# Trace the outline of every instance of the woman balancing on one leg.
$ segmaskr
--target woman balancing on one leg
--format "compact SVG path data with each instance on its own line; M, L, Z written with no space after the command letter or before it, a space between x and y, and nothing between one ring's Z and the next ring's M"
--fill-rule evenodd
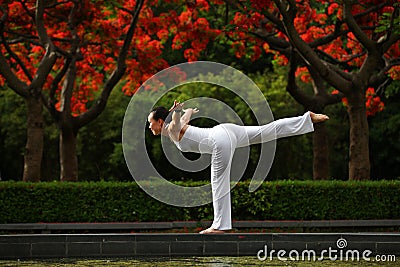
M181 151L188 152L208 153L212 155L211 160L211 184L213 201L214 219L211 227L199 233L204 234L224 233L224 231L232 229L231 218L230 181L230 171L232 158L236 148L258 143L263 142L267 142L279 138L303 134L314 131L313 123L323 122L330 118L325 115L308 112L301 116L277 120L262 126L241 126L229 123L224 123L211 128L200 128L189 125L191 115L200 111L196 108L182 109L183 105L175 100L170 111L163 107L157 107L152 110L148 117L149 127L154 135L162 134L170 137L170 138ZM168 115L172 111L172 118L170 122L166 122ZM184 114L180 115L183 109Z

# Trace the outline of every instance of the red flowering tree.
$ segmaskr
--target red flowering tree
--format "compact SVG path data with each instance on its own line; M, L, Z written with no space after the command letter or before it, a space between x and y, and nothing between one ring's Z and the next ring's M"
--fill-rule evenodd
M324 108L327 104L336 102L343 96L347 99L350 122L350 136L349 179L354 180L370 179L370 172L367 116L382 109L383 105L373 90L383 89L390 79L399 79L400 32L399 5L393 1L364 0L356 2L348 0L342 2L314 0L299 1L295 0L249 0L245 1L229 2L230 16L227 16L228 26L224 32L237 56L257 59L262 48L268 52L272 52L282 64L290 63L288 90L298 101L308 108L318 111ZM313 82L314 96L308 96L297 87L294 77L295 74L304 80ZM331 95L332 87L341 95ZM221 4L215 1L215 5Z
M328 3L327 11L333 19L330 32L318 31L323 35L332 38L332 42L319 46L313 47L314 38L307 40L298 27L296 29L296 20L307 6L306 2L298 3L294 1L274 1L282 19L287 37L309 65L316 69L319 75L333 87L343 93L348 100L348 111L350 122L350 144L349 167L349 179L354 180L370 179L369 145L366 99L366 92L370 87L378 88L387 81L392 73L399 69L400 39L398 28L399 7L393 8L394 2L366 1L354 3L349 0L344 0L342 6L333 1ZM390 18L388 23L383 23L381 19L385 13ZM315 3L326 4L326 1L315 1ZM329 29L328 24L324 29ZM313 27L310 21L309 27Z
M76 138L79 129L99 115L104 108L111 90L124 74L126 67L125 63L143 1L130 2L115 9L113 5L96 2L103 7L99 12L94 2L88 1L8 1L2 3L1 33L2 51L0 58L0 72L2 76L1 83L6 82L9 87L26 99L28 113L27 140L23 181L40 181L40 171L43 148L43 128L42 105L46 105L60 129L60 148L61 180L77 180ZM85 104L101 86L101 94L88 110ZM105 42L111 38L113 42ZM111 21L106 19L115 18Z
M60 129L61 180L77 180L76 141L78 130L98 116L104 108L110 93L122 76L126 77L123 90L131 95L139 85L151 75L169 65L162 57L162 50L171 45L172 49L181 50L188 61L196 60L213 39L224 37L236 56L256 60L263 50L273 52L282 63L291 63L288 89L304 96L295 84L294 73L304 73L304 67L308 69L317 90L311 102L318 103L324 98L337 101L340 95L329 95L325 83L336 89L347 98L351 126L350 137L350 179L369 179L368 142L368 127L366 119L366 90L371 87L376 89L385 84L386 79L399 77L399 70L393 67L398 63L399 47L398 18L399 10L388 2L365 0L357 4L347 1L340 5L334 1L309 0L305 1L289 1L254 0L235 2L196 0L187 1L188 8L179 0L159 1L131 1L49 0L2 1L0 25L1 42L0 67L0 81L26 99L28 110L28 137L26 149L24 179L40 179L40 162L43 132L42 103L47 107ZM222 28L226 23L231 26Z
M48 109L60 130L60 180L76 181L78 166L76 151L77 134L80 128L92 121L104 110L111 91L122 77L124 82L122 89L128 95L133 94L143 82L158 71L168 67L168 63L163 57L163 49L171 46L175 49L181 49L186 60L193 60L209 39L216 35L219 31L210 29L206 20L202 18L196 19L181 0L162 2L158 1L128 0L101 1L87 0L18 0L1 2L0 34L1 38L0 71L0 85L5 84L26 100L28 112L27 141L25 156L24 180L39 181L40 177L41 158L43 151L43 126L42 105ZM194 40L188 45L182 43L188 40ZM170 43L171 36L177 36Z

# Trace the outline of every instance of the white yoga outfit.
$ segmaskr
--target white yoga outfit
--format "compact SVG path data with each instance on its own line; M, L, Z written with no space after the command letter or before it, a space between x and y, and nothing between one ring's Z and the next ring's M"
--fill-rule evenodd
M214 215L214 219L211 227L215 229L224 230L232 229L231 216L230 183L230 173L232 157L236 148L273 140L279 138L303 134L310 132L314 130L309 111L302 116L280 119L261 126L243 126L227 123L221 124L211 128L200 128L193 126L189 126L186 130L182 138L179 142L174 141L175 145L183 152L195 152L211 154L211 181Z

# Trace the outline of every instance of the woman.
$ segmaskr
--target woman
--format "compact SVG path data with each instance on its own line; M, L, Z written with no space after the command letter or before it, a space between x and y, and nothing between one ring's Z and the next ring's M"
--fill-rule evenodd
M230 181L230 173L232 157L236 148L273 140L279 138L303 134L314 131L313 123L323 122L330 118L323 114L316 114L312 112L307 112L302 116L277 120L262 126L241 126L229 123L220 124L212 128L200 128L189 125L191 116L200 111L196 108L183 109L183 104L175 100L173 106L168 110L163 107L157 107L152 110L148 117L149 127L154 135L164 135L169 137L182 152L195 152L211 154L211 184L213 201L214 219L211 227L200 232L202 234L207 234L224 233L224 231L232 229L231 218ZM172 111L172 118L168 117ZM185 114L181 114L182 110Z

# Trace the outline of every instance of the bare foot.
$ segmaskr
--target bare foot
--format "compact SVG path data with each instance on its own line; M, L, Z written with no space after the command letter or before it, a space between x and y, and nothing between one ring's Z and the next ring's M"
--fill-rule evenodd
M310 116L313 123L316 123L323 122L329 119L329 117L327 115L323 114L316 114L312 112L310 112Z
M198 233L201 234L221 234L225 233L225 231L211 228L207 228L209 229L202 230L202 231Z

